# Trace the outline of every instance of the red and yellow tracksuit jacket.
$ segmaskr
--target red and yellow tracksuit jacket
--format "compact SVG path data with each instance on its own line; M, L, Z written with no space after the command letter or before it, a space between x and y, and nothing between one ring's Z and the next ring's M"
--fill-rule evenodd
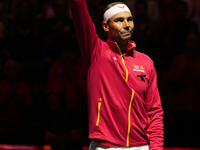
M88 106L89 112L89 139L96 139L106 141L117 146L137 146L150 144L149 145L150 150L163 150L163 111L157 84L156 72L152 60L146 55L135 50L136 44L132 41L129 42L129 46L126 52L122 54L116 42L111 41L108 39L106 43L97 36L95 27L88 12L86 2L85 0L69 0L77 36L77 37L84 61L86 63L88 72L87 81Z

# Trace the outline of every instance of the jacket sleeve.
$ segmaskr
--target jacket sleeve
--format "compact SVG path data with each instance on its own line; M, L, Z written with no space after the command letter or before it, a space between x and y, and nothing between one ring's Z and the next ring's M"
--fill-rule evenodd
M155 68L153 64L152 63L152 67L150 77L149 84L146 97L146 102L148 118L147 132L149 140L149 150L163 150L163 146L164 138L163 133L164 135L163 128L163 111L161 103L160 95L158 90L157 81L157 77Z
M93 23L89 14L86 2L86 0L69 0L70 7L72 14L74 24L76 32L76 34L78 42L82 55L84 63L88 66L91 64L92 59L92 55L95 55L95 45L97 45L96 43L99 39L96 33L96 29L94 24Z

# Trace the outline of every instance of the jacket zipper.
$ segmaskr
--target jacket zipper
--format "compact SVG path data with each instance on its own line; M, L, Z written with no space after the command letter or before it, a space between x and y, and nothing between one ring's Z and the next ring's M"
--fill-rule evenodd
M131 120L131 108L134 95L134 91L132 88L132 94L131 99L129 104L128 119L128 127L127 138L126 145L128 148L129 144L130 136ZM122 58L122 62L125 68L126 72L126 81L128 81L128 70L126 66L124 61L124 57L117 43L118 42L115 42L117 46Z
M131 110L132 106L131 108L132 104L132 103L134 95L134 91L132 88L132 94L129 106L128 119L128 128L127 139L126 146L129 146L129 139L130 135L131 121Z
M99 124L100 115L101 103L101 97L98 104L98 115L96 125L97 127Z
M128 70L126 66L124 61L124 57L117 43L118 42L115 42L118 49L122 58L122 62L124 67L125 67L126 73L126 81L128 81Z

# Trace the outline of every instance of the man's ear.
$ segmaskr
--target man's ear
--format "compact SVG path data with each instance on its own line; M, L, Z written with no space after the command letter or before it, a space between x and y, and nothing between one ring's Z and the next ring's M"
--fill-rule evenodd
M107 22L105 21L103 21L102 24L104 31L107 31L105 32L109 31L109 26Z

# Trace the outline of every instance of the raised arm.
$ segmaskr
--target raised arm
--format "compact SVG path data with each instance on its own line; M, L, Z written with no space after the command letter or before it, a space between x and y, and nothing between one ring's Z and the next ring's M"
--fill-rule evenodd
M163 110L161 105L161 101L157 85L157 77L155 67L154 69L154 65L151 71L151 77L149 82L149 86L147 92L146 99L147 113L149 118L149 122L147 127L147 131L149 138L150 142L149 146L149 150L163 150L163 143L164 139L163 134Z
M86 2L86 0L69 0L69 2L71 10L75 28L78 41L79 45L83 58L83 59L87 66L89 66L91 63L92 55L94 55L94 49L95 43L99 40L97 35L96 33L96 29L93 23L89 14Z

